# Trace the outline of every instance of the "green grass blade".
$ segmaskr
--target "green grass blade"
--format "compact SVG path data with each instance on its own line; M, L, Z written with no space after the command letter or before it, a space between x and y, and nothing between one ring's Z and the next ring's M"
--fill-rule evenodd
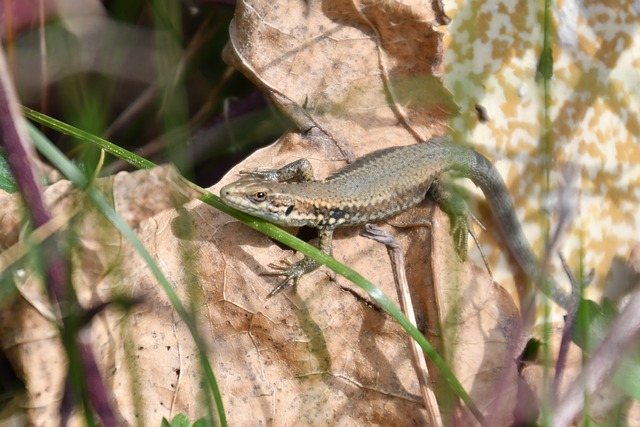
M55 119L51 117L23 106L23 112L26 117L34 121L59 132L96 145L111 154L123 160L137 168L142 169L149 169L155 166L155 164L146 159L116 145L104 139Z
M31 127L31 136L34 144L41 153L53 164L71 181L80 188L85 188L87 196L91 199L102 213L132 245L143 259L165 292L175 310L188 327L197 346L203 370L215 399L221 426L227 426L221 395L212 369L207 357L205 344L199 337L195 321L185 308L172 286L164 275L151 255L135 233L100 193L93 187L86 189L89 182L83 173L46 139L39 134L35 128ZM210 409L212 420L214 415Z

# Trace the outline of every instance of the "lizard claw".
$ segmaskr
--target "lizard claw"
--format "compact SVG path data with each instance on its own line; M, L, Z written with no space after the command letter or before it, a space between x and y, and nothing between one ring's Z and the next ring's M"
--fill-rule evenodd
M282 260L268 264L267 266L277 271L261 273L264 276L286 276L285 280L283 281L267 295L267 299L268 299L290 288L298 285L300 278L305 272L297 265L303 261L301 261L294 263L290 259L286 258Z
M277 262L268 263L268 267L279 272L270 272L262 273L262 275L271 276L283 275L287 270L291 268L294 264L290 259L286 258ZM284 273L278 273L282 271Z
M304 257L306 258L294 263L288 259L284 259L276 263L271 263L267 266L277 271L262 273L262 275L269 276L286 276L285 280L282 282L268 294L267 298L270 298L285 290L298 285L301 277L311 271L318 267L318 263L312 259Z
M297 276L290 275L282 282L267 295L267 299L275 296L285 290L298 285L300 278L301 277ZM294 281L291 283L289 282Z
M466 260L468 243L468 237L470 234L478 249L489 274L492 276L491 270L484 252L480 244L477 236L473 228L470 223L470 219L479 224L482 229L486 231L484 227L474 215L468 212L466 213L459 213L450 218L451 224L451 233L453 237L456 252L459 259L462 263Z

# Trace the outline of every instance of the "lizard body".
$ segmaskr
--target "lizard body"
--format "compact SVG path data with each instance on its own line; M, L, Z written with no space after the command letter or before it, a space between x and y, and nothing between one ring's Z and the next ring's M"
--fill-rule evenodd
M335 228L360 225L383 220L413 207L422 201L429 192L450 217L457 251L462 261L466 257L467 235L469 228L465 202L451 192L450 183L453 178L467 177L481 188L489 204L503 238L517 262L531 281L538 283L551 277L542 277L539 263L525 237L514 210L513 202L500 175L490 161L472 149L457 145L442 137L435 137L426 142L402 147L394 147L373 152L348 165L322 181L314 181L310 163L302 159L276 170L242 171L247 176L222 188L220 195L226 204L249 214L283 226L310 226L319 229L319 248L327 253L331 254L332 236ZM284 289L291 280L296 285L301 276L317 268L320 264L306 256L302 261L286 266L276 266L286 278L270 295L274 295ZM569 298L551 281L549 296L564 308L569 309Z

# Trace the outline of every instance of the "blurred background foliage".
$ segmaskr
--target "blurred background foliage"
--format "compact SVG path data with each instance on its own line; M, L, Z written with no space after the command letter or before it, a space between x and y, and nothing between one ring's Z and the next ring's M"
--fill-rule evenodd
M176 164L183 174L205 187L213 184L232 166L249 153L277 138L288 125L287 121L248 80L224 63L222 56L235 6L235 1L115 0L10 0L0 2L3 41L21 102L26 106L101 137L157 163L170 162ZM93 175L98 163L100 149L42 127L43 132L53 141L89 175ZM103 176L131 168L122 161L108 156L100 172Z

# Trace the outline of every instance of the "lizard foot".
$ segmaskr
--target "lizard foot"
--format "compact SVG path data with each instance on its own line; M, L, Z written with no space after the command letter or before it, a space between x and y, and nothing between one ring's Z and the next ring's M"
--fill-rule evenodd
M457 215L450 215L450 231L454 241L455 250L459 260L463 263L467 257L468 235L474 232L470 225L467 215L455 214Z
M239 172L241 175L245 175L250 176L268 181L272 181L277 182L279 178L278 171L276 170L259 169L257 170L242 170Z
M458 257L461 262L465 262L467 254L468 238L470 234L479 251L486 268L490 276L493 276L487 259L474 230L470 223L470 219L477 223L486 232L485 228L473 214L466 212L467 213L452 215L450 216L451 228L451 233L453 237L456 252Z
M290 259L285 259L275 263L271 263L267 266L277 271L264 273L261 275L272 276L286 276L285 280L282 282L268 294L267 298L270 298L280 293L285 290L298 285L301 277L319 266L319 264L314 260L306 257L300 261L293 263Z

